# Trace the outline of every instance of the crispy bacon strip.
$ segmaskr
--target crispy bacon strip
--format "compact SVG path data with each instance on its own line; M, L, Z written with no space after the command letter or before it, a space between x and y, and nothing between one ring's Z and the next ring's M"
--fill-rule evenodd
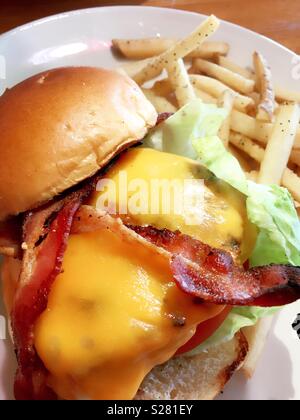
M179 256L174 256L171 265L176 283L183 291L205 301L218 304L256 306L279 306L294 302L300 298L300 267L273 265L255 268L245 271L237 266L230 266L227 272L218 272L207 265L196 269L188 265L184 259Z
M75 214L85 198L95 186L98 178L94 179L79 190L71 193L66 197L27 214L25 218L23 229L23 239L25 246L20 277L11 316L15 347L19 367L15 381L15 398L21 400L26 399L56 399L56 396L46 383L47 377L47 372L34 347L33 327L37 319L46 308L50 290L56 276L60 273L62 262L73 220Z
M73 217L80 204L79 200L72 200L64 206L52 223L48 235L39 248L34 269L29 282L22 286L17 292L12 313L12 326L19 368L15 382L15 395L16 399L54 399L55 396L46 384L46 371L34 348L33 341L33 327L35 322L41 313L46 309L48 296L53 282L60 271L63 257Z
M159 113L158 116L157 120L156 125L158 125L163 122L171 116L174 114L170 112L162 112L164 113Z
M189 294L208 302L217 304L236 305L276 306L290 303L300 298L300 268L296 267L280 265L273 265L254 268L247 270L235 264L230 254L210 247L201 242L179 232L171 232L165 229L161 230L151 227L128 226L147 240L171 253L171 266L175 281L180 289Z
M179 231L173 232L167 229L162 229L160 230L151 226L138 226L126 225L131 229L148 241L163 249L172 253L172 255L180 255L186 259L197 263L198 264L203 264L208 261L211 266L221 269L221 266L227 265L233 262L231 255L223 250L215 249L187 235L181 234Z
M120 219L101 213L89 206L82 206L75 219L72 229L75 233L85 232L100 229L109 229L117 235L121 236L126 241L143 243L143 245L169 259L174 278L177 284L183 291L204 301L217 304L238 305L278 306L290 303L300 298L300 268L296 267L275 265L246 269L237 265L229 253L214 248L179 232L172 232L166 229L160 230L150 226L145 227L128 225L124 225Z

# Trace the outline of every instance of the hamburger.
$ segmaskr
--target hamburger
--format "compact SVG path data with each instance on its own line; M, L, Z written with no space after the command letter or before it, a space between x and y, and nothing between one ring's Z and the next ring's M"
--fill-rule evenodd
M4 93L0 100L1 155L0 188L1 251L4 256L2 275L5 301L18 363L14 389L16 399L211 399L217 395L236 369L243 365L257 330L245 331L240 328L224 340L212 340L232 312L251 307L269 308L292 302L300 297L300 269L287 264L265 265L249 268L249 260L258 241L260 230L247 216L246 195L216 175L201 163L180 153L175 154L155 146L155 135L177 116L159 115L137 85L128 77L113 71L83 67L71 67L51 70L29 78ZM163 205L165 194L149 198L156 211L149 211L143 195L135 196L134 189L146 190L154 181L175 181L190 180L204 198L202 207L192 206L188 219L184 211L175 212L176 199L167 212ZM193 221L199 211L200 222ZM196 193L192 187L189 197Z

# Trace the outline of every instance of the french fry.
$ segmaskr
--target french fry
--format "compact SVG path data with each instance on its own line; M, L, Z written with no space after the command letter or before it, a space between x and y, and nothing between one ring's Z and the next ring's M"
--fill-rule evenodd
M272 122L274 119L275 101L275 97L272 78L271 71L264 57L258 52L254 52L253 56L253 60L256 78L256 83L258 90L260 94L260 101L258 107L256 118L261 121Z
M207 75L215 78L226 84L226 85L239 92L244 94L248 94L254 91L255 85L255 80L247 79L242 76L216 64L202 59L195 59L193 62L193 69L196 69L197 72L205 73Z
M258 146L254 141L238 133L230 132L230 142L236 147L247 154L252 158L260 164L263 160L265 151L262 147ZM285 168L284 172L282 177L281 184L289 190L292 195L294 199L300 202L300 177L295 173L288 168Z
M208 103L217 104L217 99L212 96L208 93L200 89L195 86L194 85L194 90L197 97L201 99L204 103Z
M151 88L152 91L158 96L165 97L176 109L178 105L177 100L175 96L175 93L169 79L165 78L166 79L159 80L155 82Z
M159 55L171 48L179 41L177 40L158 37L153 38L137 39L113 39L112 44L113 48L125 57L129 59L141 60ZM229 45L224 42L203 42L203 44L187 55L187 58L193 58L198 57L200 58L211 59L217 55L227 55L229 50Z
M295 102L300 103L300 91L298 92L293 91L286 89L283 88L283 87L276 85L275 88L275 95L276 99L280 102L284 102L286 101L291 102Z
M295 173L288 168L286 168L283 174L282 181L282 185L286 187L290 192L293 197L296 201L300 202L300 177Z
M207 76L199 75L195 75L190 75L190 79L194 87L203 91L205 91L216 98L221 97L228 88L232 93L234 97L234 108L240 111L245 112L249 109L254 108L255 104L253 99L249 97L239 94L233 90L229 88L223 83L217 80Z
M257 182L258 175L258 171L253 170L249 172L247 172L245 173L248 180L250 180L254 182Z
M158 56L151 58L149 62L134 76L134 80L140 85L160 74L169 62L175 59L179 59L184 57L197 48L210 36L218 29L220 22L216 17L212 15L207 19L189 35L185 38L179 41L166 51Z
M219 55L218 59L218 63L220 66L225 68L233 72L238 74L243 77L247 79L254 79L254 73L247 69L242 67L235 63L227 57Z
M156 95L151 89L143 89L143 91L148 100L150 101L158 113L169 112L173 113L176 112L177 108L164 97Z
M266 145L268 141L273 129L273 124L261 122L250 116L238 111L239 110L233 110L231 120L231 129L246 136L256 140ZM296 133L295 141L293 146L293 150L300 150L300 130L298 126Z
M227 55L229 51L229 44L225 42L207 41L209 42L203 42L203 44L189 53L189 54L185 57L189 59L192 58L198 58L211 59L215 57L216 56Z
M219 132L219 136L223 142L226 148L227 146L228 148L231 119L231 113L233 108L234 100L234 96L231 90L225 90L223 94L219 99L218 102L218 106L223 108L227 110L228 114L226 118L224 120L220 128Z
M174 90L176 98L177 98L178 106L181 107L185 105L192 100L196 98L195 92L191 83L182 58L177 60L170 61L166 68L168 75L169 80Z
M244 172L250 172L252 168L251 163L248 158L248 157L244 155L236 148L231 144L229 144L228 147L228 151L238 160L241 167Z
M250 97L254 100L256 107L259 105L260 101L260 94L258 92L254 92L250 94L249 93L249 97Z
M135 75L143 68L149 63L150 59L146 59L144 60L127 62L123 64L122 65L118 70L125 71L125 72L129 77L134 78Z
M121 52L125 57L139 60L122 66L128 75L141 85L157 76L166 68L169 78L155 82L151 89L143 89L145 94L159 112L173 112L177 111L176 100L179 108L195 97L200 97L205 103L213 103L228 109L229 113L220 130L219 134L225 144L237 157L242 164L248 178L263 183L280 183L290 190L295 200L300 203L300 177L294 171L300 170L300 109L293 103L300 102L300 92L289 91L277 86L272 89L271 74L263 57L259 53L254 54L255 74L250 70L241 67L225 56L229 49L229 45L223 42L207 42L207 37L216 31L219 21L212 15L183 40L159 38L132 40L113 40L113 47ZM193 74L188 75L182 58L193 58L193 65L189 72L196 71L207 75ZM275 100L275 96L279 103L294 102L279 107ZM256 169L257 163L262 165L259 174ZM255 75L258 83L258 93L255 89ZM253 159L247 164L246 155ZM218 64L208 61L210 59L216 59ZM256 106L259 111L254 119ZM256 142L260 142L263 147L259 146ZM275 123L271 122L275 117Z
M261 163L263 159L264 155L264 149L256 144L254 141L247 137L241 134L231 131L230 134L229 139L230 143L245 153L250 157L259 163Z
M152 88L153 91L159 96L160 96L166 97L174 93L173 90L172 86L169 80L166 78L167 79L160 80L155 82Z
M113 48L120 53L125 57L129 59L133 59L140 60L148 58L159 55L173 46L176 41L171 39L156 37L155 38L133 39L113 39L112 44Z
M262 162L264 155L264 151L265 149L254 142L253 140L246 136L242 134L232 131L230 133L229 139L232 144L247 154L253 159L260 163ZM296 164L291 157L293 153L292 153L290 157L291 162ZM300 176L300 172L299 170L299 174Z
M292 149L296 134L296 130L299 122L300 112L299 106L295 104L293 105L285 105L281 106L277 117L269 140L267 144L258 179L258 182L264 184L280 184L284 171L287 166L290 154Z
M250 116L236 110L233 110L231 120L231 129L246 136L259 141L266 144L269 138L272 128L272 124L268 123L263 123Z

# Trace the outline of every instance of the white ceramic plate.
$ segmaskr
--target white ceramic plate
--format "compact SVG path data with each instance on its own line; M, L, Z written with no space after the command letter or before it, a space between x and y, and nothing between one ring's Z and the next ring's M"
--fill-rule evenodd
M60 66L83 65L114 67L118 64L110 50L111 38L147 37L159 35L173 37L180 37L188 33L205 18L197 14L167 9L127 6L129 7L110 7L90 9L61 14L34 22L18 28L0 36L0 92L27 77L43 70ZM300 341L291 325L300 309L300 301L284 309L277 319L253 379L247 382L238 373L226 387L221 399L300 399ZM266 56L271 66L276 82L290 88L299 89L299 81L296 67L298 62L296 55L285 48L264 37L224 21L214 39L228 41L232 47L230 54L240 65L250 65L252 50L257 49ZM0 340L0 399L11 399L14 370L14 356L8 340ZM4 310L0 305L0 314L4 314Z

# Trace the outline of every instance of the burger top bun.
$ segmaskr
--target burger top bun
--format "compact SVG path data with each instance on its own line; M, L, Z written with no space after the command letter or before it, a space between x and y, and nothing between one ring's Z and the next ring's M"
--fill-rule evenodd
M66 67L43 72L24 81L4 93L0 99L0 220L35 207L94 174L122 149L144 137L150 127L155 125L157 117L156 111L135 83L127 77L116 72L98 68L80 67Z

